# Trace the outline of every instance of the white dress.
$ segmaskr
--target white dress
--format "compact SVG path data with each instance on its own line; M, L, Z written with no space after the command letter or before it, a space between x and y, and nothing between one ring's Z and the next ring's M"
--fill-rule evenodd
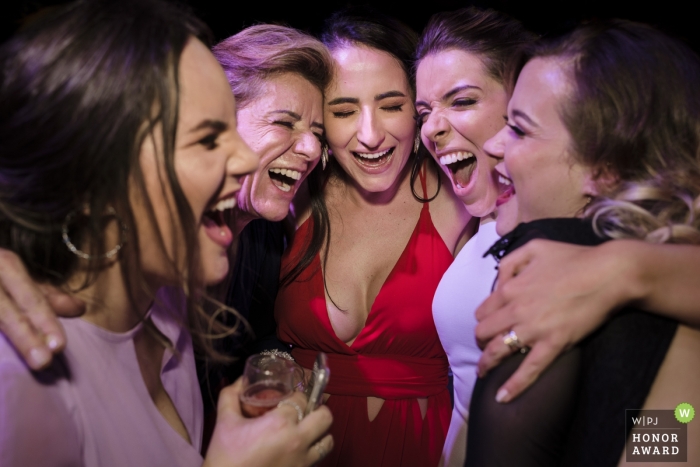
M452 467L463 467L466 453L467 422L471 397L476 378L476 365L481 354L474 337L474 330L477 324L474 314L476 309L490 293L497 274L496 263L492 256L483 257L484 253L499 239L495 221L488 221L480 225L479 232L466 243L442 278L436 291L433 302L433 316L440 339L448 358L450 367L454 377L454 406L449 429L443 450L441 465Z

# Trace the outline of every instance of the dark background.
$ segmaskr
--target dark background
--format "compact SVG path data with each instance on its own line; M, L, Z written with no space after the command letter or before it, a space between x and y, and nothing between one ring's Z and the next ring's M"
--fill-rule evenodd
M436 12L453 10L470 4L497 9L523 21L528 28L540 34L556 33L570 27L580 20L598 18L626 18L651 24L672 35L684 40L697 51L700 51L700 31L697 25L698 17L694 14L691 2L678 0L644 2L623 2L619 0L568 0L556 2L551 0L542 1L532 0L478 0L473 2L448 0L422 0L415 7L384 1L377 1L370 4L385 13L398 18L420 33L431 14ZM331 1L310 3L296 0L278 4L262 0L226 1L200 0L184 0L212 29L217 41L235 33L244 27L261 22L272 22L285 24L314 33L320 32L325 16L349 3L342 1ZM6 4L0 12L2 19L0 26L3 41L13 33L23 18L43 7L63 3L58 0L10 0L11 4ZM353 2L360 5L366 2Z

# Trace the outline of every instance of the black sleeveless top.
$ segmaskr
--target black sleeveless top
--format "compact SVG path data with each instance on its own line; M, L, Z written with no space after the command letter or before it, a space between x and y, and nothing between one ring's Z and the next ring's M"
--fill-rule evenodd
M505 404L495 402L496 391L512 375L524 358L522 354L513 355L477 383L472 397L469 422L466 466L616 466L621 458L628 433L625 427L625 409L641 409L677 329L677 321L627 307L616 314L611 320L572 349L559 357L528 390L512 402ZM545 219L522 224L498 241L488 252L499 259L533 239L540 238L593 247L607 240L596 236L588 219L562 219Z

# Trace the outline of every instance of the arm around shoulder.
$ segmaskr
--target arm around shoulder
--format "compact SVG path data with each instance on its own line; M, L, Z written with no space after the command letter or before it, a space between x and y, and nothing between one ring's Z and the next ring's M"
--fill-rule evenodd
M37 371L49 365L53 353L59 353L65 345L65 336L56 316L72 317L81 315L85 309L84 303L50 285L34 283L19 256L12 251L0 247L0 330L15 347L31 367Z
M650 312L672 318L697 329L700 325L700 247L691 245L650 244L639 240L614 240L596 247L580 246L546 240L534 240L505 257L499 265L499 280L495 291L475 312L480 322L475 331L477 339L485 349L478 366L482 376L512 352L501 339L504 333L514 330L522 344L533 348L524 363L503 388L513 399L530 385L555 357L578 342L606 322L616 310L626 305L632 305Z
M627 285L623 290L631 301L642 309L676 319L681 322L696 328L700 327L700 246L692 245L653 244L632 240L622 240L607 243L602 247L628 265L629 274L626 274Z

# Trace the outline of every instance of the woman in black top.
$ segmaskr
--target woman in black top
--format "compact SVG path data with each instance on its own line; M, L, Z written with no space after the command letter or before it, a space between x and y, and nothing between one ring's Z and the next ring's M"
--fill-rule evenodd
M700 222L695 219L700 199L700 162L698 158L700 111L700 61L687 47L646 26L618 20L610 23L585 25L561 39L537 45L516 68L518 79L508 110L506 127L487 144L487 151L502 160L496 168L504 190L499 202L498 231L505 236L489 251L499 258L537 237L583 245L597 245L611 238L640 238L651 242L700 243ZM700 392L699 378L672 371L674 364L685 363L674 349L687 346L700 350L700 334L671 320L628 308L580 344L559 358L530 389L512 403L500 404L507 396L498 390L523 358L519 353L477 383L472 400L466 465L568 465L616 465L622 457L626 436L625 409L668 409L683 401L674 399L670 386L683 386L689 398ZM511 335L510 343L514 348L523 344ZM688 460L693 460L692 440Z

